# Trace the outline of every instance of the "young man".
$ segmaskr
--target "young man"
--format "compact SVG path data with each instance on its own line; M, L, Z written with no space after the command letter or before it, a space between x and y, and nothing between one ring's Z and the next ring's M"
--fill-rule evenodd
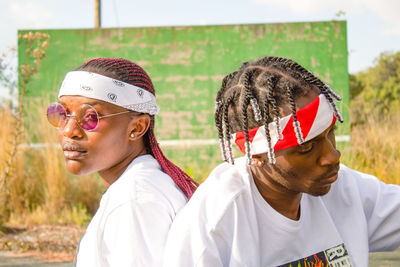
M243 65L238 71L226 76L217 95L215 119L224 160L230 162L219 165L200 187L174 222L169 234L164 262L165 266L181 267L204 266L368 266L368 252L373 251L393 250L400 245L400 186L387 185L372 176L355 171L339 164L340 153L336 148L334 129L336 120L343 121L335 102L341 99L336 93L313 74L291 60L274 57L266 57ZM231 147L231 135L245 156L234 162Z

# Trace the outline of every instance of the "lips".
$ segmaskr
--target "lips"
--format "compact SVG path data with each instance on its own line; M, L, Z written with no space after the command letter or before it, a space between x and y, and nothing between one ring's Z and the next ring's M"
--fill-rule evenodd
M86 150L77 144L75 143L66 142L68 143L64 143L62 147L63 149L64 156L66 159L75 160L81 159L85 157L87 153L87 150Z
M338 173L336 173L334 174L328 175L327 177L320 180L323 183L330 184L336 181L338 177Z
M322 175L320 179L318 180L322 183L330 184L336 181L338 177L339 165L336 165L333 170L330 171L326 174Z

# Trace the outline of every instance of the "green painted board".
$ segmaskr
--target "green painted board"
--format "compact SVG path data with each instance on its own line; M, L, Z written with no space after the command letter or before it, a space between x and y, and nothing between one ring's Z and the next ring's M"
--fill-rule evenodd
M40 97L50 92L55 100L58 89L66 73L76 68L89 59L97 57L119 57L131 60L142 66L149 74L155 86L157 98L161 111L156 120L156 133L159 140L172 140L193 139L202 140L217 139L213 116L215 96L225 75L238 69L242 62L269 55L287 57L293 59L320 76L326 82L344 97L341 109L346 121L348 121L349 88L346 21L328 21L326 22L207 26L163 27L123 28L68 30L39 30L49 34L51 38L47 54L40 67L40 71L29 85L29 97ZM24 64L24 42L19 42L19 63ZM339 135L349 134L348 122L339 127ZM18 32L24 34L27 30Z
M138 63L150 74L156 89L157 99L162 111L157 119L156 129L158 137L163 140L178 139L206 139L215 138L213 118L215 96L224 75L236 70L242 62L268 55L282 56L294 59L320 76L344 97L344 107L348 102L349 86L347 64L346 22L342 21L331 21L327 22L211 26L181 27L171 27L70 30L42 30L51 36L49 49L38 74L30 85L30 96L40 96L45 92L56 93L65 74L90 59L96 57L123 57ZM19 45L19 62L24 62L23 43ZM346 120L349 113L342 107Z

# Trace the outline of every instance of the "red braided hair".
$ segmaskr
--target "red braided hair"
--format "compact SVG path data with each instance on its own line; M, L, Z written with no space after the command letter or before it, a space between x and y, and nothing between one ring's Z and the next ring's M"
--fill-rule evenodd
M128 60L117 58L96 58L85 63L75 70L92 72L125 82L142 88L155 95L155 91L151 80L147 73L138 65ZM149 153L151 153L160 165L164 172L168 174L187 197L189 200L199 184L188 175L165 157L154 135L154 116L150 116L151 120L150 126L147 132L144 136L144 142Z

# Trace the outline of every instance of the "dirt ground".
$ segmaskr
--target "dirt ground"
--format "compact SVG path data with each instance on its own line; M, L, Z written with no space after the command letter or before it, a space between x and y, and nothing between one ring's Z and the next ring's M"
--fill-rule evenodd
M61 267L72 266L72 262L77 250L78 243L84 233L85 229L74 226L58 226L42 225L44 226L24 227L8 227L0 226L0 267L20 267L24 266L43 267ZM400 266L400 248L394 252L386 252L370 253L369 262L369 267L395 267Z
M79 241L83 235L85 229L74 226L59 226L41 225L43 226L25 227L10 227L0 226L0 251L7 252L7 256L18 257L24 257L37 258L42 261L49 262L68 262L72 261L76 253Z

